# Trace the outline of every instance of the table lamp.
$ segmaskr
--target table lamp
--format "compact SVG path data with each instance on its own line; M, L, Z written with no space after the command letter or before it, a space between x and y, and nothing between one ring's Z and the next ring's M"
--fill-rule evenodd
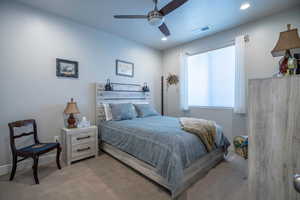
M272 51L271 54L275 57L284 56L280 61L279 66L280 64L280 74L291 74L289 75L295 74L295 70L297 66L296 59L294 58L294 54L300 52L300 40L297 29L291 29L291 24L288 24L287 27L288 30L280 33L280 36L275 47Z
M74 118L74 114L78 114L80 113L78 108L76 102L75 103L72 97L70 103L69 101L64 111L65 114L69 114L69 117L67 121L68 123L68 128L76 128L76 119Z

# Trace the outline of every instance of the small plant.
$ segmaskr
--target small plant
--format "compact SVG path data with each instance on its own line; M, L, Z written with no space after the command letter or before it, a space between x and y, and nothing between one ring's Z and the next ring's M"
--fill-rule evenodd
M173 74L169 74L169 75L166 80L167 80L167 84L168 86L175 85L175 86L179 83L179 79L177 75Z

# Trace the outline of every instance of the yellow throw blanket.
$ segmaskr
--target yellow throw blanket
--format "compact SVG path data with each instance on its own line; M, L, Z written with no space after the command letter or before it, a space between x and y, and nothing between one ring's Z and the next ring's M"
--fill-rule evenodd
M182 126L182 129L186 131L194 134L199 137L204 144L208 152L212 151L215 145L216 131L216 123L213 121L206 120L202 119L192 118L180 118L179 120Z

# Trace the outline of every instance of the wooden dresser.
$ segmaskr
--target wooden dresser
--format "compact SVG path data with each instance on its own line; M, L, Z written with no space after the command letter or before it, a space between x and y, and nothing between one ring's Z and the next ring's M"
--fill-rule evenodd
M262 79L251 80L249 84L249 175L249 183L250 195L249 199L254 200L300 200L300 194L294 189L293 180L294 175L300 172L300 76L290 77Z

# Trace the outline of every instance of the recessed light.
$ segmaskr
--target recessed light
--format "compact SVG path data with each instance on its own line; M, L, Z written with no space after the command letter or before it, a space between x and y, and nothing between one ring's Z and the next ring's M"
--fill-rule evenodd
M243 3L240 8L241 10L245 10L249 8L250 7L250 3L246 2L248 3Z
M167 41L169 39L166 37L161 38L162 41Z

